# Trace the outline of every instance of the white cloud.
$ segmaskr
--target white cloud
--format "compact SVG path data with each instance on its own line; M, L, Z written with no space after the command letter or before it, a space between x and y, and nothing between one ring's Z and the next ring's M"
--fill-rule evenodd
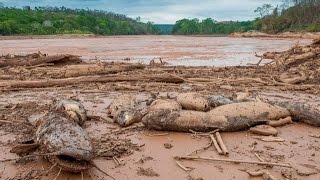
M187 0L177 0L173 1L165 0L92 0L67 0L69 1L61 0L1 0L5 5L21 7L26 5L35 6L64 6L72 8L85 8L105 10L127 15L134 18L140 16L143 21L151 21L157 23L173 23L178 20L184 18L197 18L201 19L209 17L219 21L230 20L250 20L255 18L256 16L253 11L258 7L266 3L269 3L275 6L281 3L281 0L267 0L263 1L257 0Z

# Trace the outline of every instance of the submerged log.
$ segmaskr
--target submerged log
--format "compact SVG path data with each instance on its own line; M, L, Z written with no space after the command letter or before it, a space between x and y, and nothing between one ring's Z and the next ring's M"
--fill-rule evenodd
M308 94L308 95L304 94L300 94L294 93L296 94L288 93L259 93L259 98L264 101L271 104L279 106L285 108L289 110L293 118L293 120L298 121L304 122L308 124L316 126L320 126L320 100L319 96L316 96Z
M173 83L180 84L178 83L183 83L185 81L183 79L175 76L169 75L146 75L130 76L126 76L107 75L103 76L88 76L72 78L56 79L43 80L21 81L2 81L0 85L0 87L15 88L41 88L48 87L73 85L77 84L90 83L97 83L118 82L122 82L126 81L131 82L139 81L144 82L154 82Z

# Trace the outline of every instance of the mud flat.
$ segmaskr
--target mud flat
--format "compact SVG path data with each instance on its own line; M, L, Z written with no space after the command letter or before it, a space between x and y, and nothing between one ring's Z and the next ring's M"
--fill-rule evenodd
M276 51L285 50L291 47L297 43L304 45L311 42L309 39L292 39L288 38L284 39L256 38L244 38L214 37L210 36L206 37L182 36L112 36L108 37L76 36L34 36L21 39L17 39L17 37L3 37L0 44L0 54L16 54L25 55L40 51L53 55L58 54L72 54L81 56L84 60L92 62L95 61L106 62L110 62L114 61L149 64L154 58L158 63L160 58L170 66L180 65L181 66L214 66L219 67L240 65L245 66L249 63L254 63L260 60L254 56L255 52L259 54L269 51Z
M292 124L276 127L278 133L277 137L273 137L272 142L266 142L258 136L249 131L231 132L220 132L223 141L229 152L228 156L220 155L212 144L210 134L198 132L173 132L149 130L140 123L135 124L122 128L109 117L108 108L113 101L125 94L137 96L141 99L175 99L179 93L190 92L197 92L204 96L221 95L237 101L255 98L261 100L270 95L276 99L289 94L293 97L299 97L315 107L310 110L316 110L319 105L318 98L320 94L319 80L319 41L315 41L309 45L284 48L281 52L258 53L254 65L241 67L198 67L172 66L157 61L151 65L145 64L110 62L93 62L84 61L72 52L65 53L76 56L48 56L44 53L37 53L27 56L5 55L0 58L0 127L1 140L0 145L0 160L12 158L18 158L14 161L0 161L0 179L109 179L103 173L93 168L83 173L74 174L63 171L59 173L59 168L55 167L42 157L19 158L16 154L10 153L11 148L17 143L32 139L36 129L27 121L30 116L39 113L47 112L57 99L72 99L81 102L87 111L89 119L81 126L90 135L95 152L94 162L101 169L117 179L248 179L252 177L246 172L266 171L278 179L320 179L319 127L309 125L297 120ZM241 163L178 160L173 157L190 155L211 158L284 164L290 164L291 167L260 165ZM263 66L256 63L261 59L268 58L271 63ZM6 64L14 64L18 62L33 62L28 64L6 66Z

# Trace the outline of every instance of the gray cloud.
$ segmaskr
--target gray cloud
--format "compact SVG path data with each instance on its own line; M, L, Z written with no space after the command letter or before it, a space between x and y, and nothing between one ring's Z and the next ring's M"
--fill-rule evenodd
M197 18L201 19L209 17L219 21L230 20L252 20L257 16L253 11L259 6L265 3L269 3L275 6L281 3L281 0L267 0L263 1L257 0L187 0L177 0L173 1L165 0L91 0L15 0L0 0L7 6L13 6L20 7L28 5L31 6L63 6L73 8L86 8L104 10L127 15L134 18L140 16L143 21L151 21L157 23L173 23L178 20L184 18Z

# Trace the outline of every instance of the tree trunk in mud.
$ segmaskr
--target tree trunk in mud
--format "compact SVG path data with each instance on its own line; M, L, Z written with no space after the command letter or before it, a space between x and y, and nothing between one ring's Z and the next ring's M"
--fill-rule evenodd
M183 79L175 76L169 75L140 75L138 76L87 76L74 78L56 79L45 80L23 81L16 81L4 82L6 81L1 82L0 87L23 88L40 88L58 86L62 86L79 84L86 83L96 83L117 82L121 82L125 81L132 82L140 81L145 82L154 82L173 83L180 84L178 83L183 83L185 81Z
M259 98L268 103L279 106L285 108L289 110L294 120L304 122L308 124L316 126L320 126L320 100L319 96L307 95L301 94L279 93L276 94L272 93L259 93Z

